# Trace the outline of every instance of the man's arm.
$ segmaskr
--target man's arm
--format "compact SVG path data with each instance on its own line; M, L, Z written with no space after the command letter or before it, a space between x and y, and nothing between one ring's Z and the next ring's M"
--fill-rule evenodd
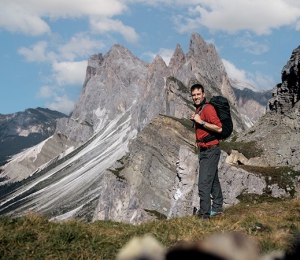
M222 132L222 127L219 127L216 125L206 122L205 123L204 125L200 123L204 122L198 114L194 114L193 119L193 120L199 124L203 125L203 127L207 129L215 132L220 133Z

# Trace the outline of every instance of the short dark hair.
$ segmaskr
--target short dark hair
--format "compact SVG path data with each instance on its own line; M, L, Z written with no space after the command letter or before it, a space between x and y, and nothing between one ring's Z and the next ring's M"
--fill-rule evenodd
M198 83L191 86L191 92L195 90L196 89L201 89L202 93L204 93L204 89L203 85L202 85Z

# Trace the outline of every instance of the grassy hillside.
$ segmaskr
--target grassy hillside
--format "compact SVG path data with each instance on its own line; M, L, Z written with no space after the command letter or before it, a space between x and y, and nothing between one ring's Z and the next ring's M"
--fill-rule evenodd
M278 250L291 251L294 237L298 232L300 227L300 201L295 199L287 201L256 202L255 200L250 203L244 202L225 210L225 216L206 221L200 220L195 216L165 220L158 220L135 226L111 221L97 221L93 223L86 223L74 220L63 222L51 222L42 216L32 215L18 218L0 217L0 259L115 259L118 252L131 238L148 234L152 234L163 245L167 248L171 248L181 241L200 241L209 234L221 233L235 231L249 235L256 240L262 253Z

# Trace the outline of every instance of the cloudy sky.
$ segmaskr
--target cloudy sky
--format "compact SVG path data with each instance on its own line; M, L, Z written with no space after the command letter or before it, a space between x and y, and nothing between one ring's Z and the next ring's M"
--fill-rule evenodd
M80 93L85 76L87 61L90 55L97 53L105 53L116 43L123 45L139 58L150 63L158 53L168 63L178 43L187 54L191 33L196 32L208 43L214 43L230 77L249 83L258 89L271 89L281 81L281 70L291 56L292 51L300 45L300 0L132 0L0 0L0 74L1 78L0 115L23 111L28 108L45 107L69 114Z

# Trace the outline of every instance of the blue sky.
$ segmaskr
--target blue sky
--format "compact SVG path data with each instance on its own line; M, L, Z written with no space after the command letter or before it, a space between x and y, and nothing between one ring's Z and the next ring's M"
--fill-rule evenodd
M292 51L300 45L300 0L152 0L25 0L0 0L0 73L1 79L0 114L7 114L23 111L28 108L44 107L60 111L67 114L71 112L80 93L85 76L87 61L92 54L99 53L105 54L116 42L128 48L135 56L150 63L158 53L168 63L178 43L187 54L191 33L196 32L208 43L213 43L222 59L229 76L252 85L258 89L272 89L276 84L281 82L281 70L291 56Z

